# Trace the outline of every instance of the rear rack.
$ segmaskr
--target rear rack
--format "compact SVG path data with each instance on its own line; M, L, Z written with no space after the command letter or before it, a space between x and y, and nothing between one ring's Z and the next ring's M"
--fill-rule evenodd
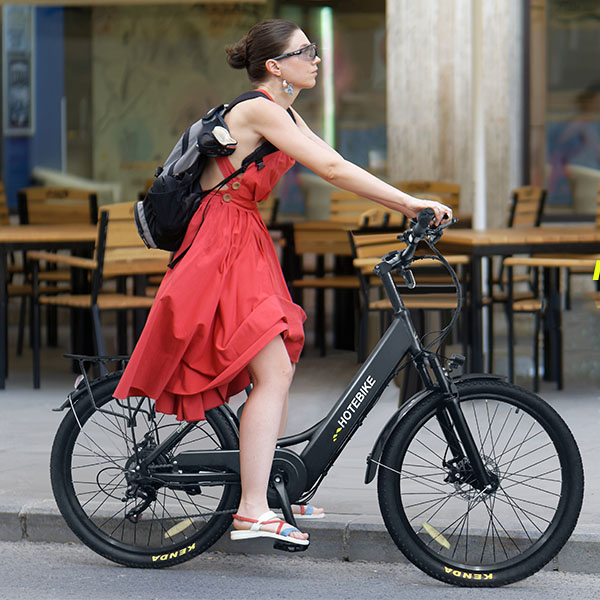
M90 401L96 411L119 418L123 418L127 421L129 428L134 424L136 415L140 412L150 412L142 408L143 403L148 399L140 396L137 406L132 408L132 404L117 399L117 403L123 408L127 410L130 416L128 416L98 407L95 400L87 370L88 365L98 366L102 376L108 374L109 370L106 364L118 363L117 368L112 370L123 370L131 357L123 355L107 356L68 354L64 354L63 357L77 361L81 372L81 378L76 387L76 391L81 387L81 383L84 383L89 395ZM75 411L73 400L73 391L68 396L65 404L61 407L53 410L60 411L67 406L71 407L81 429L81 425Z

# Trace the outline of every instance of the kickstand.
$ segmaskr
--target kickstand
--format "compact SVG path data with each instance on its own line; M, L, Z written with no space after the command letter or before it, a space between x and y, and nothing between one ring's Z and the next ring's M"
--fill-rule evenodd
M285 521L296 528L297 524L291 508L291 505L283 479L280 474L276 474L273 479L272 483L279 497L280 503L283 513ZM287 542L275 541L273 547L276 549L291 552L297 552L304 551L310 546L296 544L291 541Z

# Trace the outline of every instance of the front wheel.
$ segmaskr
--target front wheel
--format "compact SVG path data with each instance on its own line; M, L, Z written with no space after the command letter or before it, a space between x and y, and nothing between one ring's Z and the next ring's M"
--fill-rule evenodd
M456 461L451 454L437 415L441 409L440 396L436 394L414 407L397 426L388 439L383 452L378 479L378 494L381 511L388 531L399 548L410 561L434 578L454 585L492 587L515 582L537 572L559 552L573 531L581 508L584 476L580 454L571 432L557 413L537 395L500 380L474 380L457 383L460 405L490 477L499 484L494 492L482 492L469 482L475 481L468 460Z

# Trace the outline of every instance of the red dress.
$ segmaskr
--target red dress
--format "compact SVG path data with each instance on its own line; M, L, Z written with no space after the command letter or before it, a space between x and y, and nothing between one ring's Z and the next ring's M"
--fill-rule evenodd
M257 209L257 202L266 199L278 180L295 162L280 151L264 157L264 167L258 171L254 163L241 177L234 178L222 191L210 195L203 225L195 237L205 206L204 202L189 224L181 249L191 246L187 253L164 277L142 333L114 395L122 399L131 396L147 396L156 400L156 410L177 415L178 420L195 421L205 419L205 411L222 404L249 384L248 364L267 343L281 334L291 361L298 362L304 340L303 323L306 318L302 308L292 302L271 238ZM224 177L235 171L230 161L226 157L215 159Z

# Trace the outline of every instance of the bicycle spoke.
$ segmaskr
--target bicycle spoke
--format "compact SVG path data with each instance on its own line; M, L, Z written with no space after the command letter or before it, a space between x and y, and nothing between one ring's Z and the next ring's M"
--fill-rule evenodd
M539 478L535 476L531 476L524 480L520 481L516 481L505 475L502 480L506 480L514 482L507 486L502 486L504 490L509 489L518 485L522 485L526 487L531 489L558 497L561 497L561 494L526 483L526 481L533 480L531 479L539 480ZM552 481L558 481L556 480L549 480Z
M453 495L449 495L446 499L442 499L440 501L444 500L442 504L439 506L437 511L428 517L429 520L433 519L446 504L454 497ZM429 509L427 509L411 518L413 519L414 520L418 519L422 515Z
M551 443L550 441L545 444L527 452L527 453L523 454L511 461L511 465L518 461L522 460L524 458L549 446L552 446L552 441ZM498 465L499 468L501 468L507 463L502 464Z
M491 434L491 428L496 417L497 412L499 407L497 403L491 422L489 415L489 404L486 400L486 410L488 421L488 428L482 444L482 450L489 435L491 442L491 452L492 456L496 461L495 448L493 438Z
M553 456L549 456L537 462L527 466L520 470L510 474L513 476L517 475L526 471L534 467L557 457Z
M429 452L433 454L442 462L443 462L443 457L439 455L430 448L423 442L421 440L417 440L418 444L419 443L426 448ZM433 464L435 463L430 463Z
M512 504L508 500L505 493L506 499L501 497L496 493L496 499L510 506L516 506L517 509L522 512L540 533L544 532L530 519L530 515L543 521L547 524L550 524L550 521L532 512L525 509L520 506Z
M481 454L482 452L483 454L483 441L481 436L481 432L477 415L475 404L472 404L472 409L475 420L477 432L478 432L478 436L480 444L479 449Z

